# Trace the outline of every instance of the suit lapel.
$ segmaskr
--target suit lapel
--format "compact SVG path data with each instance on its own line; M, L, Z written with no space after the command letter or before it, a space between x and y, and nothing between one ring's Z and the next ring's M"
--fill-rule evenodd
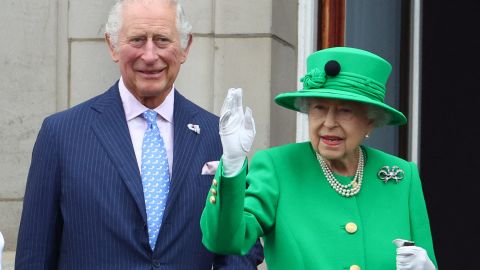
M134 152L129 132L121 99L119 94L118 85L116 84L97 100L92 108L99 113L97 118L92 124L92 128L97 137L107 152L118 170L121 177L134 199L145 222L147 221L141 178ZM198 151L198 146L201 139L201 135L189 130L187 124L199 124L194 120L198 110L193 104L175 90L174 105L174 131L173 162L170 192L164 215L164 221L168 216L185 180L190 177L191 172L190 165L194 156Z
M118 170L121 177L133 197L144 220L146 223L146 214L143 191L142 182L128 128L123 107L118 88L118 84L114 84L104 95L101 95L95 104L91 107L99 113L97 119L91 124L94 132L105 149Z
M199 143L201 138L201 134L198 134L188 129L187 124L200 124L195 121L195 116L197 113L197 108L184 97L175 90L174 109L174 134L173 157L172 175L171 180L170 193L164 215L164 220L168 217L175 200L177 197L182 185L192 172L190 166L192 160L196 154ZM201 174L200 170L197 174Z

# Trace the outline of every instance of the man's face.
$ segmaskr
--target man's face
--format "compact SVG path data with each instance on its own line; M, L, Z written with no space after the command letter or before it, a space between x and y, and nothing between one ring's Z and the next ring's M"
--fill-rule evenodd
M186 49L182 49L180 43L180 36L176 27L176 7L164 1L150 1L146 3L133 2L124 4L122 16L123 20L119 34L117 44L112 44L111 39L107 38L111 55L114 61L118 63L123 80L127 88L141 103L150 108L158 107L163 101L170 91L181 67L187 58L190 41Z

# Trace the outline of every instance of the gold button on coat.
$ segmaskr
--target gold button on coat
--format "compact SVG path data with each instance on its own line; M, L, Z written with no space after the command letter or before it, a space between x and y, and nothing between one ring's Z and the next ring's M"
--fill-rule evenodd
M218 185L218 181L215 179L213 179L212 182L213 185L216 186Z
M209 191L214 195L217 195L217 191L213 188Z
M210 196L209 201L211 202L209 203L215 204L216 203L216 199L215 196Z
M352 265L351 267L350 265L350 270L361 270L360 266L356 265Z
M356 232L357 230L357 225L355 223L351 222L350 222L346 224L345 229L348 233L352 234Z

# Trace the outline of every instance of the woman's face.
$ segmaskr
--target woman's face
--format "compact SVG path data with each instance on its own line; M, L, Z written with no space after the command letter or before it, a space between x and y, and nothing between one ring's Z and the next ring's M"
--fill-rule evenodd
M343 163L347 163L355 162L356 151L357 147L361 144L365 137L373 128L373 120L367 118L367 106L362 103L332 99L314 98L316 99L310 99L308 108L309 134L312 146L322 157L330 161L339 161Z

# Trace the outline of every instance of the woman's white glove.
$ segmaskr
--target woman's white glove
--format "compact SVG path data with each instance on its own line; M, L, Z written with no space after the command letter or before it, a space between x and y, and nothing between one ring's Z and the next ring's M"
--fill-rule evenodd
M4 239L2 234L0 231L0 270L2 269L2 254L5 242L4 243Z
M405 246L405 242L411 242L406 240L400 239L396 239L392 242L397 246L396 265L396 270L434 270L436 269L434 265L428 256L426 250L420 247L412 245L408 246Z
M220 113L219 128L223 149L223 154L222 158L223 162L223 174L228 177L236 175L241 170L248 152L251 148L256 132L255 125L251 109L247 107L245 113L243 112L242 97L242 88L230 88L225 99Z

